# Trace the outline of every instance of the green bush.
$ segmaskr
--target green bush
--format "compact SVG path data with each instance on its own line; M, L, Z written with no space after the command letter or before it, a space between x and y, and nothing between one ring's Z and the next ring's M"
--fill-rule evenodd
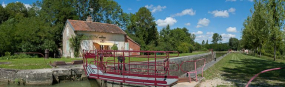
M5 56L11 56L11 52L5 52Z
M117 44L115 44L110 48L113 50L118 50Z
M183 43L179 44L178 48L177 46L179 52L186 53L190 53L188 52L192 53L194 49L194 47L190 44L185 42L181 42Z
M207 51L209 50L203 47L200 51Z
M23 53L11 55L9 56L8 52L6 57L6 53L5 51L5 56L1 57L0 56L0 60L4 60L8 59L6 60L12 59L16 59L29 58L35 58L35 56L31 56Z

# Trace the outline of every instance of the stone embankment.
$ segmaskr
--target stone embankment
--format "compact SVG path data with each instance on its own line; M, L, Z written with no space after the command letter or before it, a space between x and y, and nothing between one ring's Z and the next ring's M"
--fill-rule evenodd
M6 82L9 84L29 85L52 85L53 83L57 83L61 81L62 80L81 80L86 77L84 73L85 73L83 68L82 65L73 65L69 66L62 66L57 68L45 69L36 69L26 70L8 69L1 69L0 67L0 82Z

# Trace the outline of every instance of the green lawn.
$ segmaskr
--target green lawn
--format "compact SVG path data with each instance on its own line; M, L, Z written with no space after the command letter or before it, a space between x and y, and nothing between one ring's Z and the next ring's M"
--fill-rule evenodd
M184 56L195 55L199 54L208 53L210 51L195 51L191 53L182 53L178 55L180 56Z
M46 63L51 63L49 62L53 63L55 61L63 61L70 62L74 60L81 60L81 58L51 58L47 59L41 58L21 58L23 59L18 59L4 60L0 60L0 62L8 62L11 64L0 64L0 68L18 69L38 69L47 68L51 68L51 66L50 66Z
M230 81L235 84L233 85L236 86L244 86L244 84L248 82L254 75L266 69L274 68L279 67L284 67L285 65L285 60L281 60L277 59L276 61L273 61L273 59L268 57L261 57L261 58L253 56L246 55L238 53L231 53L213 66L208 69L204 72L205 79L221 78L224 80ZM259 75L259 76L252 81L251 85L258 86L285 86L285 71L284 69L282 70L270 71Z
M17 69L39 69L46 68L50 68L52 67L47 64L48 63L53 63L55 61L63 61L70 62L74 60L83 60L80 58L51 58L47 59L41 58L21 58L23 59L18 59L4 60L0 60L0 68L4 68ZM181 56L194 55L198 54L207 53L207 51L196 51L192 53L183 53L178 56ZM131 57L132 59L130 60L135 61L147 61L147 58L139 58ZM111 60L115 59L113 57L109 57L108 59L107 57L107 60ZM11 64L1 64L1 62L8 62ZM170 56L174 56L178 54L170 54ZM150 60L154 60L154 58L150 58ZM91 61L94 59L89 59L89 61ZM160 56L164 56L162 55L157 55ZM117 58L115 58L116 60L117 62ZM128 58L125 59L128 60ZM126 62L128 62L127 60Z
M179 57L182 56L186 56L195 55L199 54L208 53L207 51L195 51L191 53L181 53L180 52ZM147 61L147 59L148 61L147 56L146 56L142 58L140 57L129 57L132 58L130 60L133 61ZM106 58L105 56L106 59L104 60L114 60L114 58L117 63L117 58L111 57ZM177 54L169 54L169 56L173 56L169 58L175 58L173 57L179 55ZM154 58L155 60L154 55L150 55L153 56L148 59L150 60L154 60ZM126 56L126 61L124 62L128 63L129 62L129 58L128 56L127 58ZM165 55L155 55L158 56L167 56ZM163 58L157 58L157 60L161 59Z

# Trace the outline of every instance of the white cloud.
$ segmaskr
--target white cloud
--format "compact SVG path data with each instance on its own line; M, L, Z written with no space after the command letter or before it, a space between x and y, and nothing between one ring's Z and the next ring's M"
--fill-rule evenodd
M227 30L227 32L237 32L236 27L228 27Z
M214 15L214 17L225 17L223 18L229 17L229 12L235 14L233 13L237 10L235 8L231 8L227 10L215 10L211 12L208 12Z
M24 4L26 8L30 8L33 7L29 4Z
M211 35L209 34L203 34L199 35L196 35L195 41L201 43L202 43L203 40L206 42L208 39L208 43L211 43L212 37L212 33Z
M197 37L196 35L195 41L197 42L201 42L206 39L207 39L207 36L205 35L198 35Z
M157 25L161 27L166 27L169 23L170 26L176 23L177 21L177 20L171 17L166 17L166 19L162 20L163 19L158 19L156 22Z
M27 4L23 3L26 8L30 8L33 7L29 4ZM2 3L2 7L4 7L4 8L8 5L3 2ZM17 0L16 2L18 2Z
M206 18L202 18L204 19L199 19L199 20L197 24L196 28L205 27L203 26L208 26L208 25L210 22L210 20Z
M132 10L132 8L128 8L128 10Z
M2 3L2 7L6 7L7 3L6 5L3 1Z
M181 12L182 13L178 13L174 15L173 16L173 17L177 16L190 15L192 16L195 15L196 11L195 12L192 8L190 9L186 9Z
M230 38L231 37L235 37L237 35L232 34L228 34L222 33L224 34L221 34L223 40L221 41L224 42L228 42Z
M253 0L249 0L247 1L253 2Z
M231 8L227 11L233 13L234 13L236 9L235 8Z
M152 5L146 5L145 7L151 10L151 12L154 12L152 13L159 11L163 11L161 10L166 8L166 6L162 6L158 5L159 6L155 7Z
M229 14L227 10L220 10L222 11L214 10L216 11L208 12L214 15L214 17L229 17Z
M207 32L206 34L196 35L195 41L201 43L202 43L203 39L205 42L208 40L208 43L212 43L211 40L212 42L212 38L213 32ZM222 41L223 43L228 42L231 37L236 37L236 35L232 34L228 34L224 33L219 35L223 36L222 37Z
M237 0L225 0L228 1L232 1L233 2Z
M198 35L203 34L203 32L202 31L198 31L196 32L192 32L193 34Z
M207 32L206 34L211 35L215 34L212 32Z
M191 25L191 23L187 23L184 25L189 26Z

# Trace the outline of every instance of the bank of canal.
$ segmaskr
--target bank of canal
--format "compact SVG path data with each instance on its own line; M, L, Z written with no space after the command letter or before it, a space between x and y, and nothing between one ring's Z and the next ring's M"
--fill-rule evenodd
M35 85L18 85L14 83L10 84L12 83L9 84L4 82L5 83L0 83L0 87L100 87L100 82L98 82L94 79L83 79L85 80L77 81L79 80L73 81L67 80L61 81L58 83L57 83L50 85L46 85L42 86L44 85L39 86ZM192 55L193 59L196 58L205 57L205 55L210 55L210 53L205 53L207 54L196 55ZM118 86L119 87L119 85L117 84L108 83L108 86L110 86L110 84L114 86L114 87ZM218 58L220 56L218 55L223 55L226 53L217 53L218 54L216 54ZM190 57L191 56L188 56L186 57ZM79 72L82 73L84 72ZM124 85L127 86L129 85ZM80 69L79 71L81 71Z
M9 84L9 85L6 83L0 83L0 87L100 87L96 80L94 79L85 79L87 80L79 81L63 81L57 84L43 86L39 86L35 85L36 86L28 85L30 86L25 85Z

